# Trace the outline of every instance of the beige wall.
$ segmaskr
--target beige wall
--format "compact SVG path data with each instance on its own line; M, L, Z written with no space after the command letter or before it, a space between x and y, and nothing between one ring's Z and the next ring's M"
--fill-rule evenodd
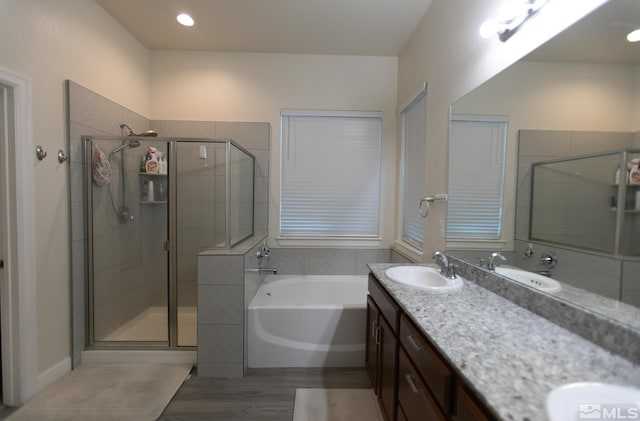
M383 206L381 214L383 246L389 246L393 233L393 201L384 199L393 197L395 166L396 95L397 61L396 57L377 57L313 55L211 53L164 51L153 51L151 64L151 106L153 119L240 121L258 121L271 123L271 138L269 232L271 247L279 247L275 237L278 231L280 109L374 110L383 112L382 189Z
M42 374L68 358L70 354L70 252L67 183L68 166L59 164L55 156L58 149L66 149L64 79L72 79L102 94L143 114L148 114L148 51L125 31L102 9L94 1L78 0L0 0L0 66L30 79L32 83L34 144L41 144L50 155L39 163L33 154L36 214L37 300L38 340L38 372Z
M404 104L423 82L428 82L426 174L426 194L447 192L447 170L448 138L449 104L513 63L542 43L583 16L605 0L592 0L577 2L569 0L556 0L551 2L505 43L500 42L497 36L490 39L484 39L479 36L479 28L486 19L496 16L503 0L435 0L421 23L399 57L398 82L398 104ZM446 206L433 206L425 225L425 261L432 251L445 248L445 242L440 233L440 221L446 220Z

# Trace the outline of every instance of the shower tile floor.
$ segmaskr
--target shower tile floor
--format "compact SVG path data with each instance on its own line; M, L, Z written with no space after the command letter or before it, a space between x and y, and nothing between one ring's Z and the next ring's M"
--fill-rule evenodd
M160 306L152 306L147 309L105 337L103 341L166 341L168 336L167 308ZM197 346L197 308L194 306L180 306L178 309L178 346Z

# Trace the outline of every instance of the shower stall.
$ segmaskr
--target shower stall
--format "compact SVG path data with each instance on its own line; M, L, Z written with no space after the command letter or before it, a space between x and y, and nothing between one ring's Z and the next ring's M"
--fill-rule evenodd
M197 346L197 254L206 249L229 248L253 235L254 177L255 157L230 139L160 138L144 136L131 132L129 137L83 136L86 233L87 325L87 347L92 348L126 347L133 348L176 348Z

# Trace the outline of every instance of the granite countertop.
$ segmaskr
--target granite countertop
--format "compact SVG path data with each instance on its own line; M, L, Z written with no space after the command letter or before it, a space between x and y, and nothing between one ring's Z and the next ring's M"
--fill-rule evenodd
M596 381L640 388L640 367L525 309L466 279L462 288L450 293L434 293L405 286L388 280L384 274L385 269L398 264L370 264L369 268L407 314L436 346L459 374L497 416L505 420L547 420L545 405L546 396L553 388L567 383Z

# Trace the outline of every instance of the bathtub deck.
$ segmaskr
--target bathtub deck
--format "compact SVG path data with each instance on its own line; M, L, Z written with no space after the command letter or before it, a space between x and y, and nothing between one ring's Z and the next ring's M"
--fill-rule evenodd
M213 419L247 421L288 421L292 419L296 388L370 388L371 384L365 368L279 368L277 369L250 369L243 379L222 379L200 378L195 375L184 383L159 419L164 421L177 420L183 421Z

